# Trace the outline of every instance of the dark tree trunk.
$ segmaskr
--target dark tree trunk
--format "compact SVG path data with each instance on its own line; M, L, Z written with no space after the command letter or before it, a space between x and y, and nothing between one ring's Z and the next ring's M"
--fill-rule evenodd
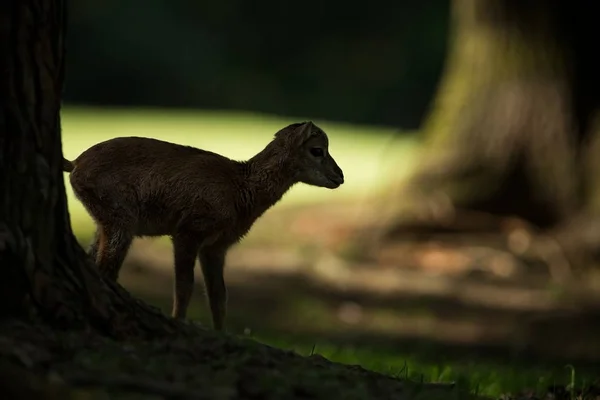
M429 224L436 219L446 224L466 211L472 215L517 216L543 230L575 225L596 215L599 210L598 157L591 152L598 147L600 90L595 76L600 66L592 55L595 42L593 15L575 2L555 0L501 0L497 1L453 0L451 44L444 74L429 117L423 128L426 139L422 161L405 187L402 209L393 211L397 215L428 215ZM589 229L582 229L587 238L580 235L578 240L591 242L600 236Z
M176 330L177 323L131 297L121 287L102 281L77 242L71 230L61 166L62 157L60 115L61 98L64 76L65 0L4 0L0 8L0 184L0 318L39 318L54 325L74 327L90 327L103 333L115 336L164 333Z

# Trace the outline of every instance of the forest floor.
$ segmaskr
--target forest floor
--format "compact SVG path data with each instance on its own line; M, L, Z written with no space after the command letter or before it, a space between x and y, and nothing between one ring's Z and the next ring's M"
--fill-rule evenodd
M0 392L3 399L11 400L32 399L42 400L167 399L214 400L253 399L321 399L340 398L354 400L370 399L381 400L392 399L403 400L484 399L468 393L467 386L431 384L373 372L361 367L332 363L316 353L303 357L294 352L277 349L246 339L241 339L196 327L194 335L175 335L159 339L116 341L89 332L77 331L60 331L40 325L34 327L30 323L4 322L0 325Z
M472 391L497 398L501 394L533 391L542 394L554 385L587 388L600 378L600 341L600 291L594 278L568 283L553 282L548 265L523 262L501 246L500 234L455 237L452 241L445 239L389 243L369 258L357 259L347 247L353 234L372 219L364 209L355 205L336 204L293 207L271 211L260 220L245 242L232 249L227 260L226 278L229 289L228 328L231 333L306 355L319 354L331 360L353 364L390 375L402 375L414 381L447 382L464 381ZM171 306L172 258L169 241L161 240L138 240L130 251L120 281L131 292L168 313ZM202 278L197 267L197 286L189 315L210 327L210 319L203 295Z

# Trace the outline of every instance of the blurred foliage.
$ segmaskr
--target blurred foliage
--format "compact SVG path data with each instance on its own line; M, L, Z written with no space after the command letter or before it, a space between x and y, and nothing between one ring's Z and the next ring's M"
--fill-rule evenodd
M215 2L143 0L80 0L70 3L70 22L68 30L68 68L65 100L70 103L105 105L135 105L248 110L294 116L301 115L351 122L389 124L411 129L418 126L436 86L444 60L449 7L448 1L343 3L310 0L296 7L272 0L256 3L228 0Z

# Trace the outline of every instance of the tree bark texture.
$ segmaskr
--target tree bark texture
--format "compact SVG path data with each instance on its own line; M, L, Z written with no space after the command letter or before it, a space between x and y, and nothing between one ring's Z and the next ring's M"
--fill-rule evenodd
M600 115L599 109L600 90L596 76L600 63L594 56L595 36L593 15L577 2L537 0L528 1L512 0L485 1L477 0L453 0L451 41L444 73L428 119L423 127L426 137L423 160L414 173L407 187L419 190L422 195L433 197L433 193L441 193L454 207L504 216L518 216L543 229L555 227L584 212L596 214L600 210L600 186L597 182L600 169L598 162Z
M0 318L23 317L36 317L54 325L73 327L88 327L113 336L123 336L174 332L178 326L176 322L134 299L122 287L102 280L77 242L71 230L61 164L62 158L60 116L61 97L64 79L66 0L4 0L0 6L0 252Z

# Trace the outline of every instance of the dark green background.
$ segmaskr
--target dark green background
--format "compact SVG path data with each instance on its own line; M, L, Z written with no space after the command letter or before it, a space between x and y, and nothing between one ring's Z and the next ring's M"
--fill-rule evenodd
M247 110L287 115L365 123L388 124L408 129L417 127L427 108L442 69L447 38L449 3L443 0L386 2L382 1L352 2L306 0L301 2L221 0L215 1L179 0L79 0L71 2L68 50L68 66L65 99L68 103L103 105L136 105Z

